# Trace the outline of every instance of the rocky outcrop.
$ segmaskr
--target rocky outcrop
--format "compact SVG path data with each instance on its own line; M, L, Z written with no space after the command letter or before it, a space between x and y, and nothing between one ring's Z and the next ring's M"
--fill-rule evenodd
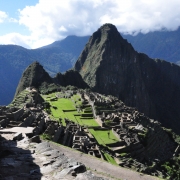
M40 65L37 61L35 62L34 62L29 66L27 68L24 72L19 82L18 86L16 90L15 96L16 96L22 91L28 87L34 87L39 88L43 83L48 85L49 84L53 83L52 79L47 72L43 69L42 65Z
M95 91L105 94L110 94L117 97L122 100L125 104L136 108L150 117L159 120L164 126L169 127L179 133L180 121L179 122L180 114L179 108L180 108L179 100L180 102L180 69L177 65L158 59L153 60L146 55L136 52L131 45L124 39L121 36L114 25L110 24L105 24L96 31L90 38L74 67L82 76L86 83Z

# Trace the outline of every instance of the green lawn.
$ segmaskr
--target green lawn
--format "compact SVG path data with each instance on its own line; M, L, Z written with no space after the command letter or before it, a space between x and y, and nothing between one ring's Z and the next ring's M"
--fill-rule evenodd
M99 126L97 122L92 118L91 117L86 119L85 117L84 120L81 116L81 114L83 113L78 113L75 109L75 106L74 101L76 101L76 105L78 102L80 105L81 101L79 101L80 97L79 95L75 95L70 98L72 99L61 98L56 101L50 101L51 98L55 97L55 93L51 93L53 94L45 95L43 97L46 101L50 102L51 106L50 108L51 112L51 117L57 120L60 118L62 118L63 120L63 125L65 125L64 121L64 118L67 118L72 121L83 126ZM89 115L89 113L84 113L82 114L86 114ZM75 116L75 115L79 115L80 116ZM57 108L53 108L53 106L55 107ZM91 116L93 115L91 114L90 114ZM68 111L69 110L71 111Z
M111 130L99 130L89 129L90 132L95 138L98 142L99 144L104 145L114 143L119 141L114 135ZM110 132L110 134L108 137L108 132Z
M86 126L93 126L97 127L100 125L93 119L81 119L83 118L80 119L83 125Z
M79 124L78 121L77 121L75 116L73 115L78 113L76 112L78 111L72 111L70 112L65 112L66 117L70 120L74 122Z
M112 164L117 165L117 164L113 157L112 157L107 153L103 153L107 161L111 163Z
M73 122L77 122L73 119L75 118L70 118L75 116L71 116L72 112L69 112L67 116L67 113L63 112L63 110L73 110L75 109L74 104L71 100L72 99L61 98L56 101L51 101L49 100L53 97L55 97L55 93L51 93L53 94L45 95L44 94L43 98L50 103L51 107L50 106L51 114L51 118L58 120L60 118L62 118L63 122L62 120L63 125L65 125L64 118L67 118L73 120L75 121ZM55 107L57 108L52 108ZM76 110L75 112L77 113Z

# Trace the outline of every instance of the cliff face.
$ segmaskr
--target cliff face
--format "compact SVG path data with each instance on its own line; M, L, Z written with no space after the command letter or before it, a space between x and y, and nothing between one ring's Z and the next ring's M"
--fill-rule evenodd
M70 71L66 71L64 74L58 73L54 79L54 81L55 83L60 85L63 86L67 86L69 85L76 86L76 87L84 89L85 88L89 88L89 87L84 81L81 76L78 72L73 70L69 70Z
M100 93L113 95L124 101L126 105L135 107L140 111L153 118L157 119L165 126L173 128L177 132L179 133L180 121L180 110L179 112L180 104L180 68L174 64L159 60L154 60L143 54L137 53L129 43L121 37L115 26L110 24L105 24L94 33L83 51L75 65L74 69L79 71L86 83L96 91Z

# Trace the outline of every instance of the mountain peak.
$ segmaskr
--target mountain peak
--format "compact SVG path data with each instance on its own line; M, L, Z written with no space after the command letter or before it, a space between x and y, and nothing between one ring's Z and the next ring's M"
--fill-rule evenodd
M119 61L119 63L122 59L122 56L127 56L127 61L131 60L130 56L133 52L134 55L135 52L132 46L125 40L122 37L115 26L111 24L105 24L102 26L95 32L93 34L90 38L84 50L81 54L75 65L75 70L79 71L82 76L86 82L87 83L92 87L95 87L97 82L96 75L96 70L99 69L104 63L104 69L107 69L107 71L112 71L112 73L115 71L112 66L117 63L115 63L115 61ZM128 54L125 52L132 52L132 53ZM108 68L111 67L113 68Z
M16 90L15 97L18 94L27 87L29 87L33 86L37 88L41 86L42 83L52 83L52 80L48 73L45 71L43 67L39 62L36 61L34 62L27 67L25 71L24 71L22 76L19 82L18 86Z
M117 31L118 33L118 31L115 25L108 23L107 23L103 25L99 28L99 30L104 31Z
M180 68L177 66L164 61L150 59L147 55L141 53L137 53L129 43L124 39L121 36L114 25L110 24L106 24L101 27L92 35L90 39L75 65L75 70L79 71L79 72L86 83L95 91L106 95L110 94L119 98L128 106L136 107L140 111L153 118L160 120L164 126L173 128L177 133L180 123L178 120L180 117L180 112L177 111L180 107L179 103L180 99L179 90L180 92ZM169 107L169 104L173 104L173 107ZM169 122L165 120L168 116ZM170 123L171 119L174 123ZM178 124L177 126L176 120Z

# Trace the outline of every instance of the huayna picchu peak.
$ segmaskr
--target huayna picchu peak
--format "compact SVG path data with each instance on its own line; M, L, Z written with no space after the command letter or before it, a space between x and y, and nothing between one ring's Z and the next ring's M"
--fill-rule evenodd
M77 61L74 67L81 75L84 80L93 90L107 95L110 94L117 97L122 100L125 104L136 108L150 117L159 120L164 126L172 128L178 133L180 133L179 129L180 127L180 103L180 67L174 64L162 60L149 58L147 55L136 52L132 46L124 39L122 37L114 25L106 24L93 33Z

